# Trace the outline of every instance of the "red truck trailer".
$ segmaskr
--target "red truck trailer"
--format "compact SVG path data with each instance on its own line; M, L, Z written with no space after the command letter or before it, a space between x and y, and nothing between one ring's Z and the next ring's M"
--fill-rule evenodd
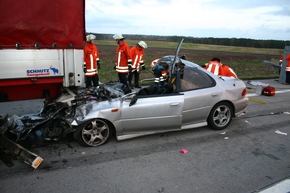
M0 102L43 98L52 97L58 97L61 93L62 87L69 88L83 85L84 79L82 67L83 61L83 43L85 39L85 0L30 0L22 1L0 0L0 16L1 20L0 25Z

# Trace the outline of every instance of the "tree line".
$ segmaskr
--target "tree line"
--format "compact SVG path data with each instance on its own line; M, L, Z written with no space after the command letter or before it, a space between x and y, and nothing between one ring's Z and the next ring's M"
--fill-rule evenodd
M290 45L290 41L288 39L287 41L281 40L259 40L244 38L216 38L212 37L198 38L194 37L178 36L168 36L146 35L140 35L124 34L122 35L128 39L136 40L153 41L160 41L179 42L181 38L184 38L184 42L189 43L205 44L218 45L234 46L243 47L265 48L269 48L284 49L285 46L289 46ZM95 34L97 39L100 40L111 40L113 35L114 34L103 34L93 33Z

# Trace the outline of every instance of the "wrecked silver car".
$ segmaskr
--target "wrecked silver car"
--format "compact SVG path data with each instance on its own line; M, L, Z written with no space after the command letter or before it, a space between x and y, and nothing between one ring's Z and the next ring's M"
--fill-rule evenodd
M78 94L71 98L46 105L42 111L37 115L24 116L11 118L6 133L7 136L15 141L23 140L32 132L47 140L59 140L70 134L83 146L99 146L105 143L114 135L120 140L146 135L195 128L208 125L211 128L217 130L225 129L231 122L233 117L242 115L246 110L248 103L248 99L246 96L246 86L242 80L228 77L223 77L214 75L196 64L178 57L178 53L181 43L180 43L175 55L166 56L160 59L157 65L161 65L162 61L168 65L162 70L167 70L169 76L165 77L156 77L151 85L145 86L139 90L129 92L121 83L113 84L106 84L102 85L90 95Z
M227 127L234 116L238 116L245 112L247 106L248 100L246 96L246 87L242 80L226 77L218 77L205 70L198 65L178 58L176 65L179 66L175 74L172 74L169 80L164 82L160 81L158 83L141 89L137 92L133 92L111 100L99 102L92 101L77 107L75 111L74 121L70 124L74 127L77 127L76 136L80 144L87 146L98 146L107 142L114 132L115 136L120 140L151 134L195 128L207 125L213 129L219 130ZM174 60L174 56L167 56L168 59Z

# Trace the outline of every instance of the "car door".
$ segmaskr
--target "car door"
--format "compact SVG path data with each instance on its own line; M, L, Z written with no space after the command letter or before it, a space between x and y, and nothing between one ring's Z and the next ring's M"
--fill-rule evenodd
M149 96L143 96L138 98L135 104L130 106L130 101L125 100L122 102L120 123L122 127L122 134L129 134L141 132L153 132L166 131L180 128L182 121L182 113L184 101L184 94L169 94L171 95Z
M187 92L184 93L185 97L185 103L183 115L183 124L190 124L199 123L205 121L206 121L207 117L213 106L217 101L221 94L220 90L219 90L215 87L211 88L205 88L191 91ZM213 91L216 90L216 92Z
M187 67L184 71L184 75L181 80L181 89L184 94L184 100L183 121L183 125L198 123L206 121L206 119L210 111L221 95L221 90L216 86L216 82L209 76L204 72L198 68L191 68Z

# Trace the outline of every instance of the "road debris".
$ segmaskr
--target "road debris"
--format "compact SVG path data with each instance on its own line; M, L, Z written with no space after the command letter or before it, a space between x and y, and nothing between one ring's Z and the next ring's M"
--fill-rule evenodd
M42 163L43 159L39 156L36 154L31 152L25 148L9 139L4 136L5 135L0 134L0 147L1 149L5 149L6 154L12 155L13 156L34 168L35 169L37 169L40 164Z
M5 116L0 115L0 142L1 160L9 167L13 166L12 160L10 158L11 156L16 158L20 160L29 165L35 169L37 169L40 164L41 164L43 160L44 159L37 155L38 154L33 153L22 146L11 140L4 135L8 128L8 114L4 115Z
M188 152L188 150L184 148L180 150L180 153L185 154L189 153Z
M248 81L247 83L252 86L256 87L255 93L259 95L263 94L262 93L262 90L266 87L270 86L269 85L261 82L255 81Z
M275 133L278 134L287 136L287 133L279 131L280 130L276 130Z

